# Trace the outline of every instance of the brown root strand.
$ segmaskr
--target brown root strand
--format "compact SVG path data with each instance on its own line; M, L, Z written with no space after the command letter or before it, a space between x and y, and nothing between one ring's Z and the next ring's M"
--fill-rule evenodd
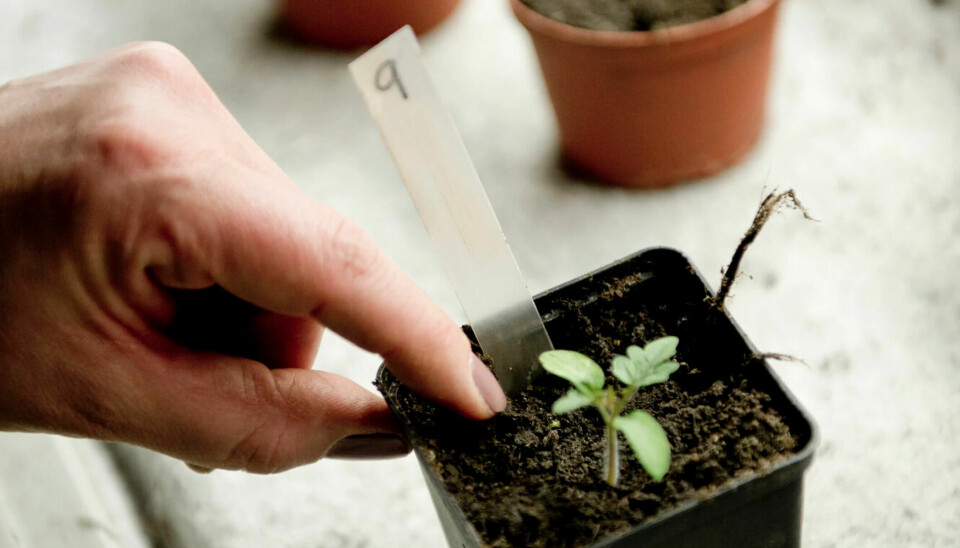
M721 284L716 296L713 300L713 305L719 309L723 308L732 286L737 277L741 262L748 247L753 243L763 227L772 215L782 207L786 207L800 211L807 220L815 220L795 195L794 190L790 189L780 193L775 190L769 193L763 200L755 216L751 225L739 243L728 266L723 272Z
M765 360L767 359L785 362L793 362L802 364L809 367L809 364L800 358L787 354L769 352L756 354L757 358Z

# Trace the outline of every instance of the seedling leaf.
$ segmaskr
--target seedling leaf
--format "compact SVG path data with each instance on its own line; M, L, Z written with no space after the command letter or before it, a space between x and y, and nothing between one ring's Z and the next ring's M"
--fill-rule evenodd
M626 356L615 356L612 362L612 373L621 383L628 385L634 385L639 381L638 368L635 362Z
M672 373L679 369L679 364L675 361L668 361L657 366L642 379L640 386L648 386L666 381Z
M641 371L649 367L650 363L646 356L643 348L635 345L630 345L627 349L627 356L641 368Z
M585 394L594 395L602 389L604 382L604 374L601 368L590 358L578 352L566 350L553 350L542 353L539 359L545 370L570 382L576 389Z
M643 411L636 410L627 415L618 417L614 421L614 427L623 433L635 456L646 471L655 481L661 481L669 469L670 461L670 445L665 432L654 417Z
M569 390L566 394L555 401L552 405L551 411L556 414L562 414L593 404L594 398L574 388Z
M652 341L645 345L643 352L647 360L655 367L671 358L675 355L679 340L676 336L666 336Z

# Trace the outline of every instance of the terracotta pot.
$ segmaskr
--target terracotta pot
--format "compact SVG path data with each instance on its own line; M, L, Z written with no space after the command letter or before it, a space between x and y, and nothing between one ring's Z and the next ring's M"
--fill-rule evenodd
M714 173L744 157L758 139L763 123L773 36L779 0L751 0L728 12L706 20L662 30L629 32L595 31L571 26L545 17L516 0L511 0L513 11L531 35L559 124L563 157L570 166L600 180L624 186L655 187Z
M446 19L457 7L459 0L280 0L279 5L281 20L288 31L296 37L311 43L339 48L353 48L377 43L408 23L417 34L425 33Z

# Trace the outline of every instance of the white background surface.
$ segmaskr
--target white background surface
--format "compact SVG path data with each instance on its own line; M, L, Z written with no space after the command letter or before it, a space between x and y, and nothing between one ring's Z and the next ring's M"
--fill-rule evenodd
M597 187L568 179L556 166L556 130L528 39L502 0L468 0L448 23L423 40L426 62L461 131L532 291L543 290L643 247L666 244L683 250L714 283L767 188L794 188L820 222L802 222L794 213L777 216L747 257L730 309L759 349L800 355L809 365L778 364L778 371L820 423L824 442L807 477L804 526L805 546L957 546L960 538L960 246L960 2L949 0L939 7L926 0L790 0L783 4L768 128L761 143L743 164L707 180L666 190L639 192ZM164 39L184 51L247 130L307 194L355 218L454 318L463 316L408 197L349 78L345 65L357 54L317 51L288 44L270 34L273 5L264 0L136 0L7 0L0 4L0 81L50 69L133 40ZM269 546L354 547L441 546L442 535L413 458L373 463L323 462L271 478L219 472L205 477L191 473L179 462L138 449L119 447L114 451L133 493L141 499L148 534L170 546L250 547ZM0 495L24 530L43 531L52 504L25 512L23 489L36 491L29 500L56 500L63 490L50 473L25 468L13 457L35 439L0 435ZM317 365L369 384L380 360L332 336L325 339ZM86 468L95 485L118 481L109 465ZM138 527L129 513L115 511L115 529ZM108 506L128 504L121 488L102 495Z

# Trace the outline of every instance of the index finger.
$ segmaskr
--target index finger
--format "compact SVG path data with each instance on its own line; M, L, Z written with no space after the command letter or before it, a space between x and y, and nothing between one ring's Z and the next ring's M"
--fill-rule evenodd
M359 226L332 209L309 198L290 186L273 184L257 174L239 168L230 184L215 186L215 195L209 195L188 209L187 221L179 223L181 237L174 237L174 260L191 260L227 291L264 309L292 316L311 316L359 346L383 356L389 368L405 384L418 393L476 419L488 418L505 407L506 397L488 368L473 355L469 342L458 325L435 304L373 241Z

